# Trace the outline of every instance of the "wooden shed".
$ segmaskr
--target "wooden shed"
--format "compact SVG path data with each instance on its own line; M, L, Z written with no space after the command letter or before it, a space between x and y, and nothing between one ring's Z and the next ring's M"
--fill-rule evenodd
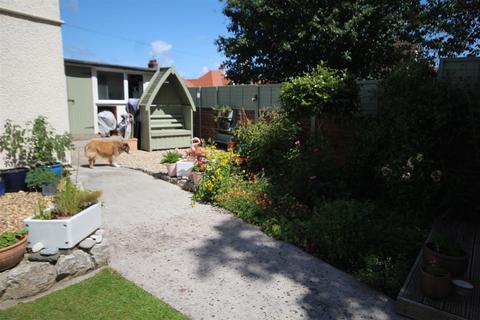
M140 101L141 123L141 149L147 151L190 146L193 133L193 112L195 108L192 98L181 78L173 67L167 68L160 68L153 76L148 86L141 97Z

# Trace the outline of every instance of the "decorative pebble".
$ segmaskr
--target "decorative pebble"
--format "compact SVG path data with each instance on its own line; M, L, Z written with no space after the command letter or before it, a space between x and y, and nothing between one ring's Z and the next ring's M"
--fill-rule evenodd
M96 243L101 243L103 239L103 236L102 235L98 235L94 234L95 235L91 235L90 238L94 239Z
M43 243L39 242L35 243L32 247L32 252L38 252L44 248L44 247Z
M45 256L49 256L57 254L59 252L58 249L59 248L45 248L40 251L40 255Z
M104 233L104 229L100 229L102 228L99 229L98 228L94 234L97 235L102 235L103 237Z
M82 249L91 249L96 243L97 242L93 239L91 238L87 238L85 239L79 243L79 247Z
M47 262L54 263L57 261L60 256L61 255L57 253L57 254L46 256L44 256L39 253L33 253L27 255L29 261L43 262Z

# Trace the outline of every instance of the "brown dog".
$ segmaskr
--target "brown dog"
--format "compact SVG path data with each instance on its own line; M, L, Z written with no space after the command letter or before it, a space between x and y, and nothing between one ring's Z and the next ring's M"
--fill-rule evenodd
M105 158L108 158L110 165L113 166L118 167L118 165L114 163L114 159L120 155L123 152L129 153L129 147L128 143L123 141L119 139L102 139L96 138L89 141L85 146L84 150L85 154L89 161L89 168L93 168L95 164L96 158L98 156Z

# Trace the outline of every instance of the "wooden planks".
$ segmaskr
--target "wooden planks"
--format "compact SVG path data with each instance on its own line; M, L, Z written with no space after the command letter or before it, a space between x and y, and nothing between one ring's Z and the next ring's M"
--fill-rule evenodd
M422 252L421 250L397 298L396 309L399 314L418 320L480 320L480 226L476 225L456 224L450 224L448 228L459 243L470 256L470 261L466 276L477 285L472 295L468 298L457 297L453 295L443 300L433 300L424 296L420 288L420 281L422 261Z

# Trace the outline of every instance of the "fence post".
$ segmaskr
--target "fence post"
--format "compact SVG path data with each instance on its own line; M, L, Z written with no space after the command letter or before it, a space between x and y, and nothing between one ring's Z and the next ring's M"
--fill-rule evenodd
M260 87L259 85L255 85L257 86L257 95L256 93L257 105L256 120L260 117Z

